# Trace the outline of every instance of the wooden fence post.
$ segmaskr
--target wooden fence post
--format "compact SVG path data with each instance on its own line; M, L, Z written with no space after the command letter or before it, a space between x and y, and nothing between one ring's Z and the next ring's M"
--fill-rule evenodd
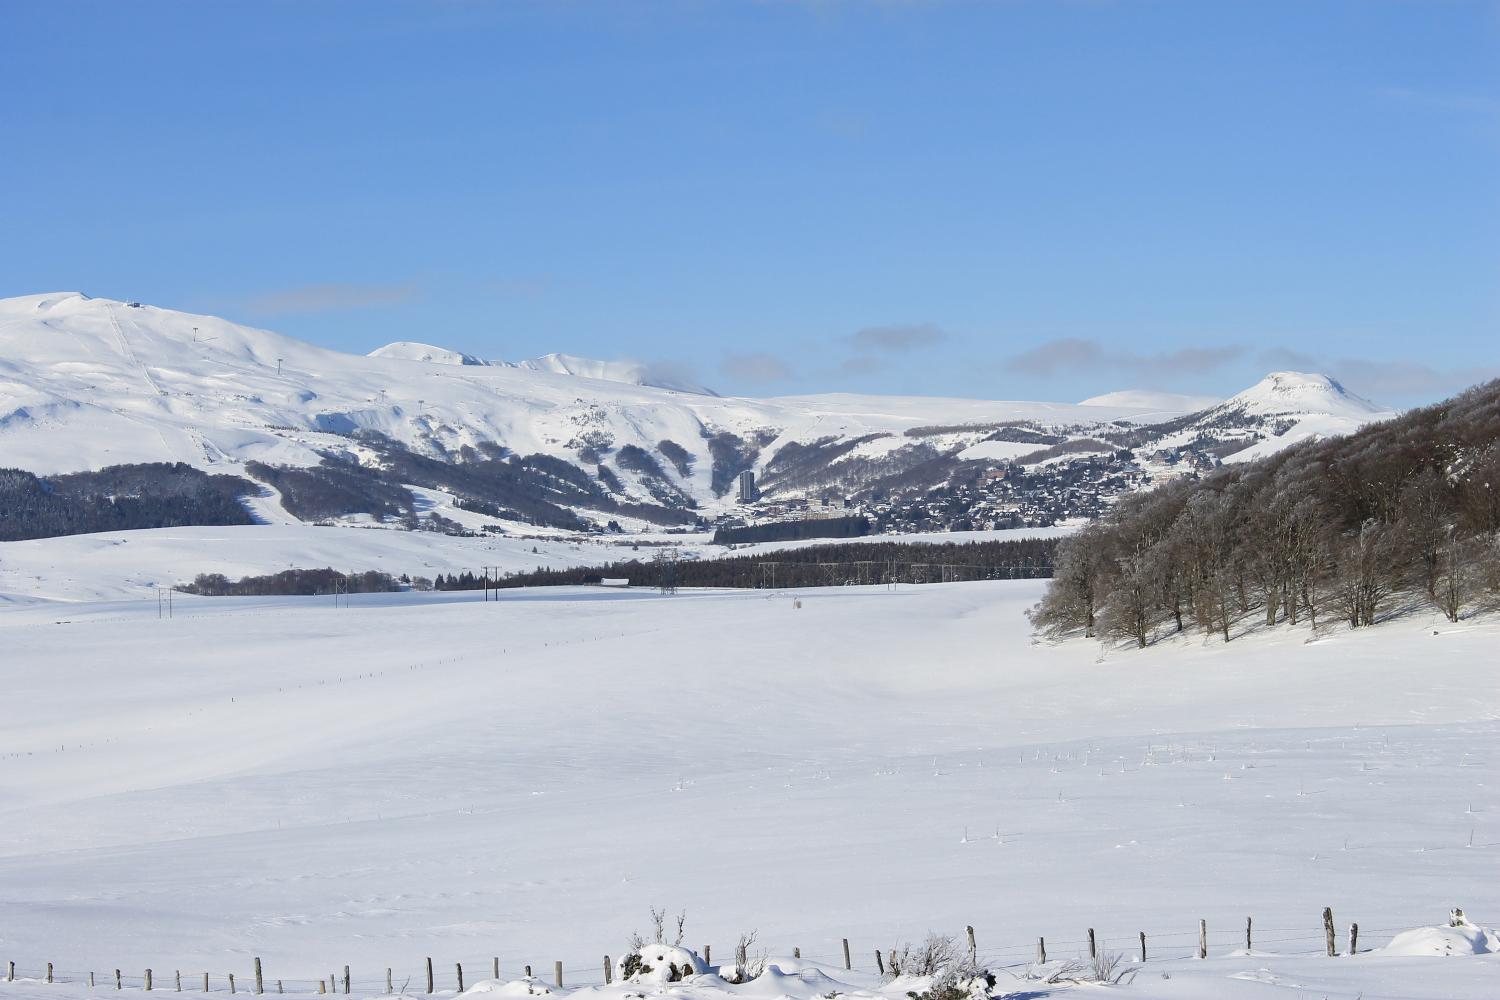
M235 978L233 973L229 973L227 979L228 977L229 990L232 995L236 993Z
M1038 964L1046 964L1047 960L1046 954L1045 941L1044 937L1039 937L1038 942Z
M174 990L177 992L181 992L181 977L180 970L174 970Z
M1140 953L1140 960L1143 965L1147 960L1147 940L1145 931L1139 931Z
M122 990L122 980L121 971L117 968L115 971L116 990Z
M432 964L432 960L430 956L425 959L426 975L426 993L431 994L434 990L434 986Z
M323 996L326 992L327 984L321 978L318 983L318 994Z
M1332 912L1331 908L1325 907L1323 914L1326 950L1328 957L1336 957L1336 939Z
M1352 923L1350 927L1350 936L1349 953L1351 957L1357 953L1358 923Z
M800 947L794 947L794 958L800 960L801 956Z
M281 979L276 980L277 990L278 996L284 993L282 981Z
M525 978L530 979L533 977L532 968L530 965L524 965Z
M387 995L393 995L393 980L392 969L388 966L386 973Z
M845 966L845 970L851 970L852 966L849 941L847 938L843 938L842 943ZM970 928L971 954L972 952L972 928Z
M563 965L562 961L555 961L555 983L560 989L563 985Z
M202 992L207 993L209 992L209 975L206 971L203 975L203 985Z
M256 956L254 960L255 994L264 994L263 982L262 963L260 957Z
M705 944L703 947L703 958L705 965L711 965L711 945Z
M8 961L7 970L7 982L13 982L14 980L15 964L13 960Z
M456 972L456 976L458 987L458 992L461 993L464 991L464 985L463 972L461 962L455 963Z
M46 981L49 984L53 983L53 962L47 962ZM147 988L149 989L149 983Z
M93 971L89 971L89 986L92 990L95 986L95 975Z
M966 932L970 964L972 966L977 964L977 949L974 929L972 925L966 925ZM846 959L846 969L849 968L847 957L848 950L846 941L845 945Z
M1089 953L1089 957L1092 962L1097 956L1097 952L1095 934L1095 930L1089 927L1087 934Z
M498 980L500 976L499 958L496 955L492 960L492 978Z
M1206 919L1200 919L1198 955L1198 959L1206 959L1208 950L1206 924Z
M343 968L343 978L344 994L349 995L351 991L351 979L350 966L346 964Z
M144 985L146 991L150 991L153 989L152 970L148 968L144 973ZM49 983L51 980L50 971L50 963L49 966Z
M1253 918L1247 916L1246 929L1245 946L1247 951L1253 950L1252 937Z
M612 965L609 955L603 956L603 966L605 985L612 985Z
M881 952L877 949L875 952L875 956L879 973L883 977L885 974L885 967Z

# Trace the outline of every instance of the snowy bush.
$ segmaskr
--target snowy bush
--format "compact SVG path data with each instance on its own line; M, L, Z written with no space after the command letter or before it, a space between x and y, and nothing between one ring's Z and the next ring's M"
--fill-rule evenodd
M953 937L930 933L920 945L905 943L891 949L888 955L887 974L891 979L907 977L929 980L926 989L911 989L906 993L913 1000L984 1000L996 981L987 971L979 969L965 950L961 950Z
M677 946L661 944L649 944L633 949L622 957L618 965L619 976L622 981L632 983L655 983L659 984L679 982L692 976L706 974L708 970L706 965L696 953Z
M719 973L722 978L737 985L749 982L759 977L765 970L768 956L764 950L752 955L751 949L757 939L757 931L752 931L747 934L741 934L735 947L733 964L720 968Z
M1080 961L1070 959L1045 963L1034 963L1028 966L1021 977L1026 980L1052 985L1075 984L1120 985L1134 979L1135 969L1117 970L1124 958L1119 953L1109 954L1099 952L1086 965Z
M930 932L921 945L901 944L891 949L888 956L887 973L893 977L905 975L930 977L939 975L956 964L958 954L954 938Z
M672 944L667 944L668 931L667 910L652 907L651 912L653 942L648 943L639 932L631 934L629 951L620 959L617 968L621 980L634 983L649 982L659 983L678 982L690 976L704 974L708 971L706 965L697 954L680 946L684 937L685 911L676 916Z

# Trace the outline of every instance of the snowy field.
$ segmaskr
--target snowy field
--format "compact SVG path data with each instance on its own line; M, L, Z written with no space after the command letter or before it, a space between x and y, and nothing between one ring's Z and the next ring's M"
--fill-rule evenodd
M332 568L348 571L382 570L397 576L434 576L498 566L501 573L598 565L635 558L649 562L659 543L676 546L684 557L709 559L795 549L820 544L854 544L883 541L964 543L1061 536L1072 529L1058 527L975 532L877 535L854 539L819 539L739 545L733 550L711 543L712 533L584 536L553 532L537 537L494 535L462 537L390 528L277 524L119 531L0 543L0 602L148 600L154 612L157 588L189 582L199 573L221 573L231 578L275 573L288 568Z
M1144 929L1151 959L1121 995L1145 997L1496 997L1500 958L1406 958L1378 951L1321 959L1321 908L1333 907L1343 951L1349 922L1360 922L1362 948L1382 949L1398 931L1441 923L1455 904L1480 924L1500 923L1499 621L1450 626L1425 618L1307 643L1305 631L1276 631L1223 646L1189 639L1142 653L1032 644L1022 612L1042 591L1039 581L801 592L701 592L511 591L489 604L476 595L357 595L347 610L323 599L177 599L175 619L158 620L154 601L15 605L0 611L5 723L0 729L0 955L33 981L51 961L62 984L0 983L0 998L82 998L90 969L111 989L117 967L137 989L148 966L161 986L250 978L252 955L296 993L349 963L358 995L385 994L385 968L420 993L423 957L433 956L440 989L453 990L456 961L477 981L499 956L503 980L563 960L569 987L592 988L654 905L687 912L687 944L726 959L739 933L754 929L774 957L799 949L845 988L781 959L785 973L736 990L712 980L682 988L691 997L803 997L875 990L874 949L974 925L981 959L1000 968L999 995L1041 997L1068 989L1016 980L1044 935L1051 958L1077 958L1091 926L1105 950L1135 955ZM1208 920L1210 960L1193 959L1199 918ZM1246 916L1255 917L1257 954L1240 956ZM851 939L855 971L842 971L842 937Z

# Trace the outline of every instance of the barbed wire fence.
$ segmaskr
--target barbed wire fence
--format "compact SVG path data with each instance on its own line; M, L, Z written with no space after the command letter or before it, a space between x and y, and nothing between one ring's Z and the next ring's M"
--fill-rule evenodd
M330 965L328 974L277 976L253 956L246 967L233 971L150 967L131 962L135 968L81 969L57 964L6 961L4 982L80 986L91 989L238 994L360 995L365 996L456 994L482 980L537 979L549 989L576 989L609 986L614 980L614 961L608 953L589 959L577 955L531 963L493 956L435 960L429 957L417 965L354 970L349 964ZM1324 909L1321 922L1265 927L1248 918L1243 926L1213 929L1200 919L1194 929L1148 932L1113 929L1100 933L1091 928L1076 938L1046 938L981 947L972 926L954 938L955 946L975 967L992 971L1011 971L1063 960L1089 961L1096 954L1120 956L1125 965L1138 967L1196 959L1270 953L1292 956L1340 958L1373 951L1372 942L1385 940L1407 929L1431 925L1431 919L1404 922L1394 927L1335 926L1331 910ZM812 952L797 946L771 951L770 963L792 959L820 969L835 980L843 973L865 986L890 978L892 959L904 942L854 944L847 939L828 939ZM711 968L712 944L705 944L699 953Z

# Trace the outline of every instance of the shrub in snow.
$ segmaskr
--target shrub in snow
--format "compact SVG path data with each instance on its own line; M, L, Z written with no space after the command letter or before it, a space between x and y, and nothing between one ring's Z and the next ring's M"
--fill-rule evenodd
M989 971L979 969L966 952L959 949L954 938L930 932L921 945L903 944L891 949L888 956L887 973L892 980L911 979L916 981L906 992L910 1000L984 1000L996 983Z
M765 970L768 956L764 950L752 956L751 948L757 939L757 931L752 931L747 934L741 934L735 947L733 964L719 967L719 975L727 981L737 985L747 983L759 977Z
M931 977L939 975L957 964L957 951L954 938L933 933L929 933L922 945L902 944L890 950L887 963L888 974L894 978L902 975Z
M1070 959L1029 965L1023 974L1024 979L1052 985L1076 984L1120 985L1134 979L1135 969L1117 970L1124 958L1119 954L1107 954L1100 951L1086 965L1080 961ZM1165 972L1162 978L1171 978Z
M706 965L696 953L677 946L661 944L650 944L634 948L620 959L618 966L619 977L623 982L638 983L666 983L679 982L691 976L706 974L708 970Z

